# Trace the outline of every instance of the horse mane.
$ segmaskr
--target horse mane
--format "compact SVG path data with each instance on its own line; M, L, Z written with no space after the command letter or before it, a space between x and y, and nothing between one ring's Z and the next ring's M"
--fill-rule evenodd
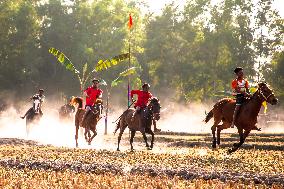
M157 97L153 97L150 102L153 103L160 103L159 99Z

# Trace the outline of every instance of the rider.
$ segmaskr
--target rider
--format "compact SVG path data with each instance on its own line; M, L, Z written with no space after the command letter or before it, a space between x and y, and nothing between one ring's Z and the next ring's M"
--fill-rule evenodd
M70 114L75 112L75 108L73 104L73 97L74 99L73 95L69 100L69 102L60 107L59 112L59 114L67 114L71 115Z
M145 82L142 86L142 90L131 90L131 97L132 101L134 101L133 96L135 93L138 97L137 101L134 106L135 110L132 116L131 120L133 121L136 114L140 112L142 109L146 108L147 105L149 100L151 99L153 95L149 92L150 84L146 83ZM155 132L160 131L160 130L156 128L156 124L154 119L154 130Z
M85 113L83 118L82 121L84 121L86 117L91 110L92 108L95 104L97 100L102 98L102 94L103 92L99 87L99 83L101 82L97 79L95 77L92 81L93 85L89 87L85 90L84 89L84 93L86 97L86 106L85 104L86 113ZM101 118L100 116L99 119ZM99 113L101 113L100 111Z
M241 106L244 101L244 97L249 96L250 96L249 89L249 84L247 80L245 79L244 78L243 68L239 67L238 67L234 69L235 75L236 73L237 78L235 78L232 82L233 95L236 96L236 104L235 109L233 115L233 120L231 126L231 128L234 128L234 124L235 124L236 117Z
M45 96L43 95L44 91L44 89L39 89L37 94L36 94L31 97L30 96L30 100L34 100L38 99L40 102L39 108L39 112L41 116L43 115L42 110L42 103L44 102ZM24 114L26 115L20 117L23 119L29 114L33 111L33 107L32 107Z

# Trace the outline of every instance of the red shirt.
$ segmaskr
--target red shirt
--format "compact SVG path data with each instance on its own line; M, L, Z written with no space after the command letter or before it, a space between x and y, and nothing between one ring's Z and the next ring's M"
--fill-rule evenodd
M93 106L95 104L97 97L99 97L103 92L102 90L98 88L99 89L95 89L92 87L88 87L84 92L90 97L86 97L86 105L89 106Z
M142 90L132 90L131 93L131 98L133 98L133 96L135 93L138 97L137 102L135 104L136 108L138 105L138 107L145 108L147 105L149 100L152 96L153 95L149 92L146 92Z

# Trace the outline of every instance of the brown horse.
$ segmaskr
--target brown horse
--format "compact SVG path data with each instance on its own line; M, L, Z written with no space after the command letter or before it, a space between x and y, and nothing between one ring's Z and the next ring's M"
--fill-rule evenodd
M229 153L236 151L244 142L246 138L249 134L251 130L261 130L256 127L257 121L257 117L260 110L263 102L266 101L273 105L277 104L278 100L274 95L273 91L267 85L267 84L262 82L258 84L258 88L251 98L246 101L241 107L237 116L235 123L236 127L237 127L240 139L240 142L234 144L232 149L229 149ZM212 110L208 113L205 119L206 124L214 116L214 124L211 128L213 136L213 140L212 147L216 149L216 142L219 146L220 142L220 134L221 130L225 129L230 128L232 122L234 109L235 109L235 100L228 98L226 98L221 100L214 105ZM217 141L215 136L216 128L217 130ZM222 120L222 125L217 125L221 122Z
M131 133L130 142L131 147L131 151L133 151L133 141L136 131L140 131L142 133L143 137L144 140L148 149L152 149L153 148L154 138L154 133L151 129L151 127L153 120L159 120L160 118L160 108L161 108L159 100L156 98L152 98L148 106L139 113L132 119L132 116L135 110L135 109L131 108L125 111L120 118L119 122L118 122L116 130L115 129L114 134L116 133L119 128L120 132L118 138L118 144L117 151L119 151L119 147L122 135L127 126L128 127ZM150 147L147 141L146 133L151 134L152 136L151 144Z
M72 99L72 104L78 104L78 108L75 115L75 121L76 133L75 135L76 147L78 147L78 133L79 127L81 127L85 128L84 136L89 145L91 144L91 142L96 135L97 135L96 128L98 122L100 118L99 119L100 112L96 108L92 109L93 110L89 112L84 121L82 120L86 111L86 110L82 108L83 104L83 99L80 97L76 97ZM93 132L93 135L91 136L90 130L91 131ZM98 103L99 103L99 101L95 102Z

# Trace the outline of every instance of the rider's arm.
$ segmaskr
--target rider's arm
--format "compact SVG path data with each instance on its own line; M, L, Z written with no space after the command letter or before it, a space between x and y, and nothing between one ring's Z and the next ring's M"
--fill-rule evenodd
M249 95L250 95L249 84L247 80L246 81L245 86L246 90L246 94Z
M133 102L134 100L133 98L134 94L138 95L139 91L140 90L131 90L130 95Z
M138 95L139 91L140 90L131 90L130 96L131 96L132 99L134 95L134 94Z
M103 91L99 89L99 91L97 95L97 98L101 99L102 97L102 95Z

